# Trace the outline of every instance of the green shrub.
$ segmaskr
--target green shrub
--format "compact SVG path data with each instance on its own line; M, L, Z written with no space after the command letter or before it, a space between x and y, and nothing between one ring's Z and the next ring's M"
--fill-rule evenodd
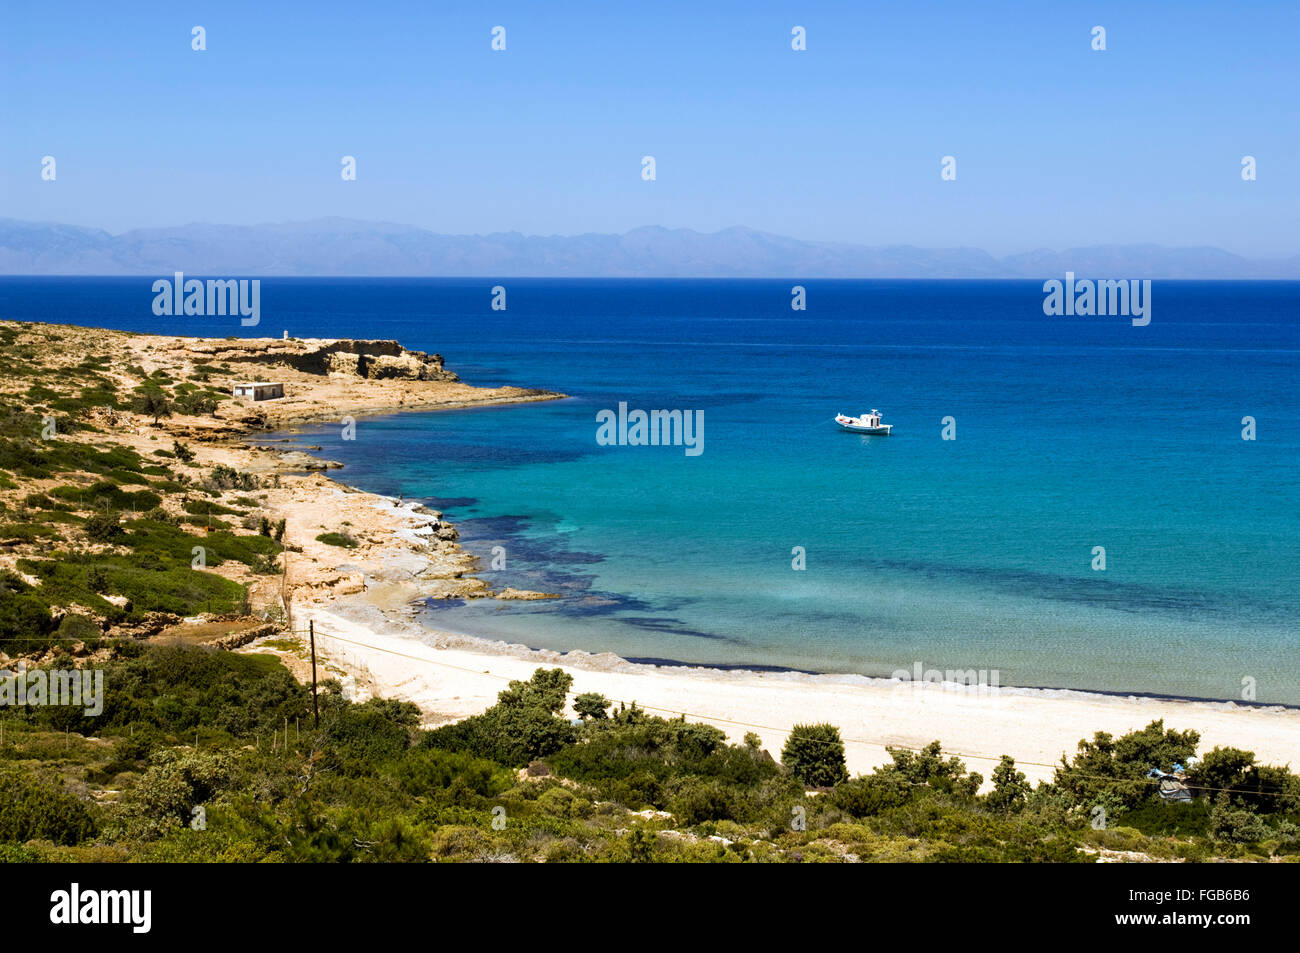
M943 760L940 742L936 740L928 744L919 752L896 748L886 747L893 763L877 770L885 773L896 772L912 786L924 785L934 790L958 795L962 797L973 798L983 782L982 776L976 772L967 773L965 764L955 756Z
M54 630L55 626L48 604L34 594L33 588L13 573L0 570L0 647L9 652L34 650L48 643L45 638Z
M1168 772L1176 762L1185 764L1194 754L1200 737L1196 731L1166 731L1162 720L1156 720L1141 730L1129 733L1117 739L1105 732L1096 733L1092 741L1081 740L1073 763L1064 758L1055 773L1054 786L1073 806L1088 807L1100 802L1107 795L1126 810L1158 795L1157 788L1146 775L1154 767Z
M346 533L336 532L327 532L317 535L316 540L327 545L343 548L354 548L357 544L356 540Z
M47 840L60 845L78 844L94 834L96 825L88 807L77 798L59 787L8 767L0 766L0 842L21 842L31 840Z
M162 391L151 387L147 387L138 391L132 398L129 409L134 413L153 418L156 427L161 418L172 416L172 407L171 403Z
M838 808L851 816L859 818L872 817L907 803L913 793L913 787L896 772L878 773L843 782L836 786L831 796L831 802Z
M1233 806L1226 795L1216 799L1210 813L1210 827L1212 836L1217 839L1242 844L1258 843L1274 835L1274 831L1266 821L1257 814L1250 810Z
M78 604L116 621L125 618L137 619L152 611L167 612L179 615L193 615L203 611L222 612L241 612L246 602L246 587L215 574L192 569L188 560L146 561L134 556L83 554L61 554L57 560L19 560L19 569L41 579L39 595L47 606ZM128 600L128 607L123 609L105 600L100 593L122 596Z
M552 817L570 819L589 816L593 811L589 801L576 795L562 786L556 785L545 790L537 799L537 807L546 814Z
M139 513L148 511L161 506L162 501L159 495L151 490L141 490L134 493L122 490L118 485L106 480L102 480L88 487L67 485L54 488L49 492L52 497L74 503L82 509L109 509Z
M560 750L575 739L574 727L558 715L564 708L572 677L560 669L538 669L527 683L515 680L499 694L497 703L481 715L429 731L421 741L421 745L456 751L467 751L511 767L523 767L532 761Z
M1204 837L1209 835L1211 803L1208 798L1199 798L1189 803L1165 802L1157 798L1143 803L1122 815L1124 824L1148 836L1189 837Z
M607 710L612 703L600 693L589 692L576 696L573 702L573 708L576 714L585 720L596 719L605 719L607 715Z
M1291 773L1289 769L1256 764L1254 753L1234 748L1216 746L1187 772L1187 784L1195 791L1199 789L1214 797L1224 793L1230 805L1269 814L1294 811L1300 808L1300 779Z
M32 523L0 524L0 539L8 541L33 542L40 539L57 540L62 538L54 528L46 525Z
M114 832L119 836L145 840L157 838L190 825L196 817L195 809L204 808L229 784L232 771L230 760L223 755L195 750L181 752L165 748L154 755L151 765L137 786L131 789L118 807Z
M992 810L1005 814L1021 810L1026 804L1032 789L1023 772L1016 771L1014 759L1009 756L1003 755L998 766L994 768L992 776L994 788L987 796L987 804Z
M782 762L802 784L814 787L832 787L847 778L843 743L838 728L829 724L794 725L783 749Z
M342 773L355 775L373 772L379 765L404 753L410 745L419 720L419 709L410 703L372 698L363 704L346 704L337 696L337 702L331 706L323 720L326 739L323 762L325 766Z
M681 779L672 786L670 809L675 818L683 824L689 826L705 822L732 819L738 812L731 790L716 779L688 776Z
M185 501L182 507L184 511L193 515L242 515L243 511L225 506L211 501L199 499Z
M96 512L89 517L85 524L85 532L90 539L99 542L115 542L127 535L120 524L120 515L112 512Z
M176 394L174 401L175 407L184 414L195 416L211 414L218 408L218 400L206 392L191 391Z
M93 620L83 614L72 612L68 612L61 620L57 629L57 637L62 640L89 642L94 642L101 638L103 633L100 626Z
M404 757L393 761L384 769L404 791L413 796L422 797L432 795L458 784L462 789L484 798L496 796L512 787L515 781L514 773L492 761L474 756L465 752L455 752L426 747L419 747L406 753Z
M310 693L274 657L263 655L242 655L200 648L151 647L138 657L115 662L106 667L105 682L115 688L105 694L105 711L92 722L96 731L129 726L152 726L164 732L188 737L192 741L195 727L227 734L251 742L303 717L310 717Z
M252 490L257 489L260 484L258 479L250 473L237 471L232 467L225 465L218 465L211 472L208 481L212 486L218 489L229 489Z

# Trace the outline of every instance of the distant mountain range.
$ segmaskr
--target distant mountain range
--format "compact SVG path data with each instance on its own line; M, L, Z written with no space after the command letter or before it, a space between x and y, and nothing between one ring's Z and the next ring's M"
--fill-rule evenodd
M163 228L136 229L116 236L99 229L0 218L0 275L170 275L175 271L214 276L662 277L899 278L1051 278L1072 271L1080 277L1135 278L1300 278L1300 255L1278 259L1249 259L1212 247L1173 248L1155 245L1094 246L1057 251L1042 249L999 258L975 248L928 249L911 246L865 246L846 243L805 241L736 226L713 233L645 226L620 235L528 236L515 232L484 235L447 235L412 226L333 218L291 223L244 226L195 224Z

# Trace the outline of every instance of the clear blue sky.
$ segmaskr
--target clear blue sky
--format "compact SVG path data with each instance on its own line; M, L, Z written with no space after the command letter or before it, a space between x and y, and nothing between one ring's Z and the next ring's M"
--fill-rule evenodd
M995 253L1099 243L1213 244L1247 255L1300 254L1300 3L1107 2L583 3L333 3L95 3L6 3L0 33L0 215L109 229L201 222L258 223L334 215L410 223L453 234L511 230L547 234L618 231L649 224L706 230L745 225L808 239L986 248ZM357 182L340 180L340 157L357 157ZM1241 157L1258 159L1258 182L1241 181ZM957 157L957 182L940 181L943 155ZM490 29L507 27L507 52L490 50ZM641 181L640 159L656 156L658 181ZM807 52L789 49L794 25L807 27ZM39 179L43 155L57 158L57 181ZM1090 29L1107 28L1107 52L1090 49ZM206 27L207 51L191 51L190 30Z

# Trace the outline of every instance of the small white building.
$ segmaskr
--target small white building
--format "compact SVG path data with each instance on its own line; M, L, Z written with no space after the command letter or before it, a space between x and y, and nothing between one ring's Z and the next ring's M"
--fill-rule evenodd
M238 383L234 385L233 392L236 397L247 397L257 401L284 397L284 387L283 383L263 382L250 382L248 383Z

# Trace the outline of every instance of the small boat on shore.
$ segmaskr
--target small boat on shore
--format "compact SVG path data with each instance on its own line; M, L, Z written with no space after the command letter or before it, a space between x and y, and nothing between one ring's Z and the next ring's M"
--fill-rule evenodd
M865 413L858 417L837 414L835 421L843 430L850 432L871 435L890 435L892 428L892 424L882 424L879 410L872 409L869 413Z

